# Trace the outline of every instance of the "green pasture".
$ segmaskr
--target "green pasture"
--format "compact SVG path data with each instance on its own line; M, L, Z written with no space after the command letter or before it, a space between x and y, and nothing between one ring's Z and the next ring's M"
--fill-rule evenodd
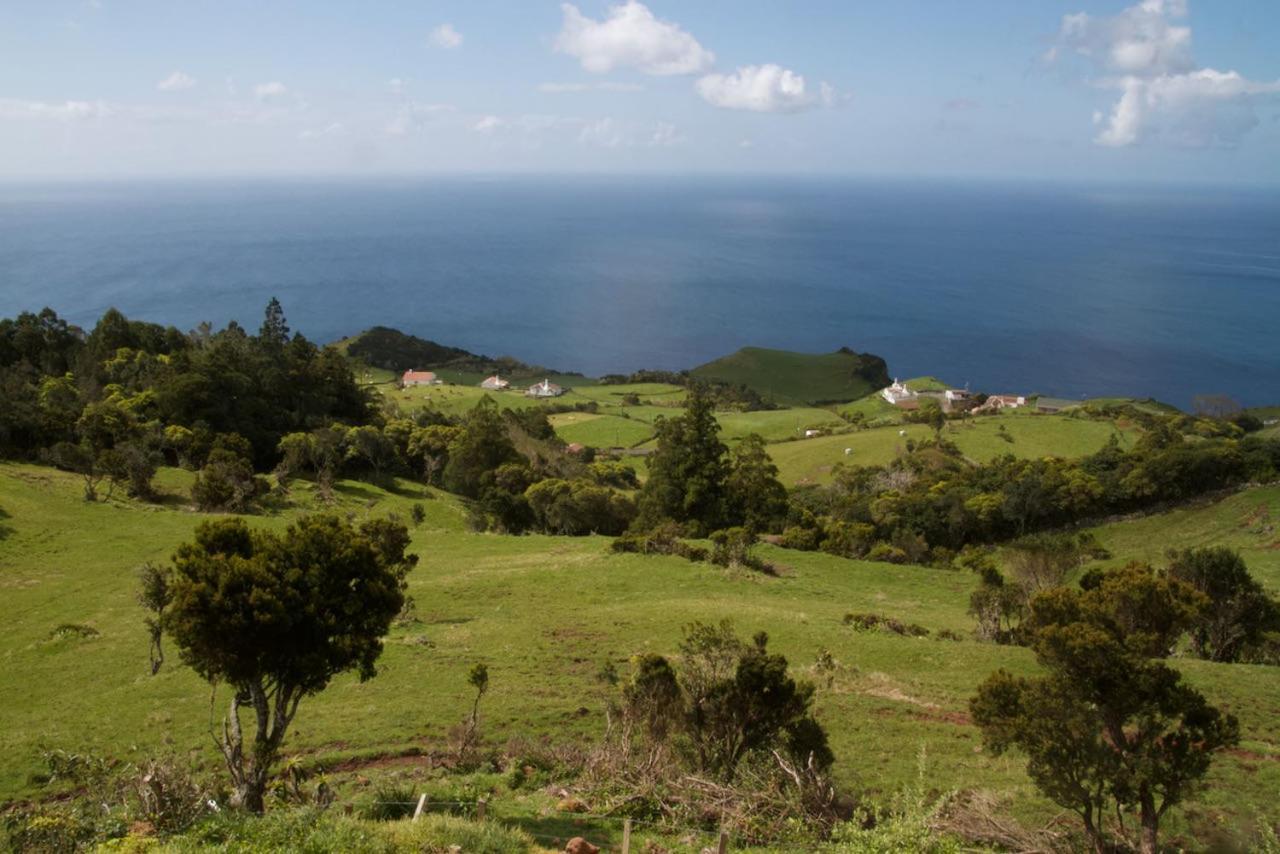
M839 663L830 683L819 678L817 712L830 731L840 780L882 794L914 781L921 748L928 754L930 784L941 790L979 786L1005 797L1009 813L1031 822L1047 819L1057 810L1036 795L1017 758L986 756L966 713L966 701L982 678L998 667L1030 673L1035 665L1026 650L935 638L943 628L967 637L971 624L965 608L975 579L964 573L863 562L762 546L762 556L777 566L778 577L723 570L674 558L610 554L606 538L514 537L465 533L462 507L451 497L402 481L394 493L358 482L340 484L337 509L359 516L396 513L404 519L415 501L425 505L427 520L412 533L421 562L410 578L415 621L392 630L377 678L364 684L346 675L303 704L286 750L317 762L437 746L468 709L467 670L481 660L491 668L491 690L484 707L485 736L496 745L512 737L590 740L601 734L603 698L594 675L605 660L625 671L629 657L640 651L672 652L688 621L732 618L744 636L764 629L798 672L809 675L818 650L828 649ZM37 466L0 464L0 583L5 603L0 688L11 700L0 708L0 798L39 796L40 747L58 747L134 760L162 751L190 754L211 771L218 769L209 736L210 690L171 655L159 676L148 676L146 636L134 597L136 572L143 561L163 561L205 516L186 507L189 473L166 470L160 482L166 494L157 506L117 500L86 504L76 477ZM1280 785L1280 680L1270 668L1178 662L1193 682L1242 718L1242 751L1219 759L1208 795L1170 824L1247 828L1258 811L1276 816L1275 792ZM854 631L840 621L850 611L881 613L931 629L925 640ZM288 505L250 522L276 528L317 505L308 484L297 483ZM1125 532L1122 523L1099 534L1120 558L1146 538ZM1275 490L1238 496L1239 507L1278 500ZM1230 522L1236 512L1220 506L1193 512ZM93 637L67 637L64 623L90 627ZM215 696L215 714L229 698Z

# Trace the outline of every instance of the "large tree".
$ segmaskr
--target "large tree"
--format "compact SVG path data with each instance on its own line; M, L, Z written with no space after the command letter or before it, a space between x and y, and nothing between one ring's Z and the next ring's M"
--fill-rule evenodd
M162 583L144 583L144 602L156 613L153 625L175 642L183 661L215 687L223 683L231 689L230 707L216 739L231 777L235 805L260 813L270 771L302 698L323 690L335 675L354 669L362 682L372 677L391 621L404 605L404 577L417 559L405 553L409 538L405 525L374 519L357 527L334 515L318 515L300 519L282 534L249 528L240 518L209 522L197 527L194 541L179 546ZM248 710L252 734L247 739L241 724L243 710Z
M1206 775L1214 752L1238 742L1238 722L1209 704L1203 696L1182 681L1181 674L1152 657L1164 655L1205 605L1204 597L1182 582L1157 576L1147 567L1133 565L1109 574L1086 592L1062 588L1037 595L1023 627L1047 676L1032 678L1016 677L1002 670L989 677L971 702L971 711L989 749L998 754L1015 747L1028 755L1028 774L1047 797L1079 814L1095 851L1106 851L1108 843L1102 821L1109 803L1138 813L1141 851L1155 853L1159 824L1166 811L1193 794Z
M726 518L726 483L729 467L725 457L727 449L719 437L720 427L714 416L713 400L704 388L696 384L690 387L684 415L657 421L657 449L649 460L649 477L639 495L640 523L650 527L666 519L684 523L694 523L708 531L721 526Z

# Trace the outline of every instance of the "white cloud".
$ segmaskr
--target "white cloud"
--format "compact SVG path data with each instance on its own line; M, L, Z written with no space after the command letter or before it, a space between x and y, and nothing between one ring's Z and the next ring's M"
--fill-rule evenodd
M684 137L679 132L676 126L670 122L658 121L655 125L648 144L654 147L667 147L679 144L684 141Z
M1237 72L1198 67L1191 52L1191 27L1173 23L1187 15L1186 0L1144 0L1112 17L1096 18L1083 12L1063 17L1056 44L1045 56L1049 62L1058 60L1066 49L1086 58L1100 76L1093 82L1100 88L1120 91L1120 95L1107 114L1095 110L1093 121L1100 129L1094 141L1104 146L1121 147L1156 139L1187 146L1234 145L1259 122L1255 107L1280 95L1280 81L1264 82L1248 80Z
M709 74L698 80L696 86L698 93L708 102L720 108L768 112L796 112L822 103L829 104L835 99L834 89L823 83L817 96L808 89L803 76L774 64L757 66L743 66L732 74Z
M403 104L385 128L386 133L393 136L403 136L419 128L443 114L454 111L453 105L443 104L417 103Z
M404 81L400 78L391 78L387 83L388 91L398 96L404 92L406 85Z
M500 117L493 115L486 115L475 122L472 126L473 131L481 133L491 133L506 125L506 122Z
M179 91L189 89L195 86L197 82L193 77L181 71L175 70L165 78L158 82L156 88L161 91Z
M1253 103L1260 99L1280 97L1280 80L1268 83L1250 81L1235 72L1221 72L1211 69L1201 69L1186 74L1164 75L1150 79L1130 77L1119 82L1122 94L1107 117L1095 116L1095 121L1104 126L1095 139L1099 144L1115 147L1131 145L1146 136L1158 136L1178 144L1197 147L1234 145L1259 123Z
M1173 24L1172 19L1186 17L1187 11L1186 0L1144 0L1112 17L1097 18L1082 12L1063 16L1059 32L1059 45L1087 58L1100 70L1111 73L1144 76L1187 72L1195 67L1191 52L1191 31L1189 27ZM1060 54L1053 51L1051 60Z
M578 142L587 145L594 145L609 148L616 148L622 146L627 140L618 122L614 118L607 117L601 119L589 121L583 126L578 136Z
M644 91L644 86L639 84L611 81L599 81L592 83L558 83L550 82L538 84L538 91L549 94L578 93L590 91L598 91L622 93L630 93Z
M298 134L299 140L311 140L325 137L338 136L344 134L346 129L342 123L335 122L323 128L319 129L305 129Z
M13 99L0 99L0 120L49 120L66 122L90 119L100 119L111 115L114 111L102 101L93 102L70 100L58 103Z
M563 26L555 44L555 49L578 59L585 70L595 73L604 73L619 68L631 67L652 75L674 75L698 73L710 67L714 60L714 54L702 47L694 37L675 24L656 18L646 6L634 0L611 6L603 21L585 17L574 4L563 3Z
M437 47L445 49L455 49L463 43L463 36L449 23L443 23L433 29L429 35L429 42Z
M286 86L282 83L278 81L271 81L255 85L253 90L255 98L260 101L266 101L276 99L285 95L288 91Z

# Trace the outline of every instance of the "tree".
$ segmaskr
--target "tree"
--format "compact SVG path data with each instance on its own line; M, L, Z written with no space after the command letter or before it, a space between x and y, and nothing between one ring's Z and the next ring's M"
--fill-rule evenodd
M1245 563L1238 553L1226 547L1198 548L1175 553L1169 566L1169 575L1190 585L1208 597L1209 603L1192 627L1190 633L1192 648L1199 657L1216 662L1238 661L1248 647L1259 644L1266 632L1280 628L1280 607L1250 574Z
M1133 565L1104 575L1091 590L1053 589L1032 599L1029 618L1022 625L1047 676L1027 679L1000 670L983 683L969 705L987 746L997 755L1015 747L1028 755L1028 774L1045 795L1080 815L1095 852L1108 850L1102 821L1108 803L1139 813L1141 850L1147 854L1156 852L1159 824L1166 811L1193 794L1202 783L1215 752L1238 742L1238 722L1209 704L1201 694L1183 683L1179 673L1151 656L1164 654L1193 621L1205 598L1178 580L1158 577L1147 567Z
M742 439L730 454L728 475L725 485L729 514L735 523L759 532L775 531L787 513L787 495L785 487L777 479L778 469L768 454L763 438L753 433Z
M290 330L287 324L282 306L278 299L273 297L269 302L264 312L264 319L258 337L261 343L270 347L282 348L288 343Z
M682 726L693 764L700 773L710 773L725 781L732 781L741 760L751 751L796 747L812 753L813 765L823 771L834 761L824 737L816 738L813 728L822 729L810 715L814 686L790 678L785 657L767 652L767 634L758 633L749 645L737 638L728 620L716 625L694 623L687 628L680 648L681 662L679 684L684 712ZM810 762L809 754L792 756L803 766ZM649 661L649 669L656 672L661 669Z
M362 682L374 676L385 635L404 602L404 578L417 559L405 553L409 540L405 526L385 520L371 520L357 527L334 515L315 515L298 520L282 534L250 528L239 518L207 522L197 527L194 541L179 546L163 586L147 573L142 594L164 634L172 639L184 662L215 687L225 683L233 694L217 740L234 788L233 803L259 813L270 771L301 700L324 689L334 676L354 669ZM252 736L247 739L242 728L241 709L251 710Z
M681 522L692 522L706 530L713 530L721 526L726 514L725 489L728 467L725 457L726 448L719 438L720 427L714 416L712 398L704 387L691 385L684 415L656 421L657 449L649 459L649 477L639 495L640 525L650 528L665 519Z
M479 497L485 486L484 477L505 463L522 460L510 439L506 425L496 405L486 397L469 412L459 431L449 444L447 451L448 458L444 467L443 480L445 488L452 492L471 498Z
M197 473L191 489L192 497L198 508L204 511L224 511L237 513L248 511L254 499L266 492L266 480L255 477L251 463L246 459L225 448L215 448L210 454L205 466Z

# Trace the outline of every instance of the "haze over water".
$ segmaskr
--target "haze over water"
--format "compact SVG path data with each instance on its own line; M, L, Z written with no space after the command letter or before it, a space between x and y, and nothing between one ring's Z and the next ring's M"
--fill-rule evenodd
M87 327L110 305L138 318L190 328L206 319L220 326L232 318L254 330L269 297L281 298L293 329L327 342L379 323L465 349L590 373L690 367L750 344L816 352L847 346L884 356L895 376L928 374L990 392L1037 392L1059 396L1150 395L1185 407L1198 393L1226 393L1249 405L1280 401L1280 195L1268 192L776 179L457 178L402 181L9 185L0 188L0 316L48 306Z

